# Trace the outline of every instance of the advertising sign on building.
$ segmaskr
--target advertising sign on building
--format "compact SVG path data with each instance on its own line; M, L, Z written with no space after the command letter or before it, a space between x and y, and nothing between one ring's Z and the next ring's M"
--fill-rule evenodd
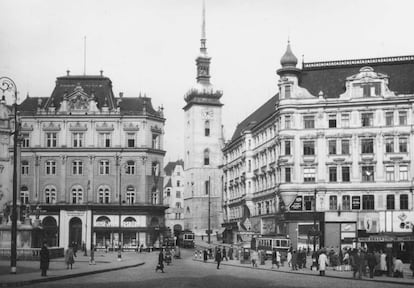
M269 234L274 234L276 232L275 227L275 219L273 218L269 218L271 219L262 219L262 233L260 233L264 235Z
M289 209L292 211L302 211L303 209L303 203L302 196L297 196L290 206Z

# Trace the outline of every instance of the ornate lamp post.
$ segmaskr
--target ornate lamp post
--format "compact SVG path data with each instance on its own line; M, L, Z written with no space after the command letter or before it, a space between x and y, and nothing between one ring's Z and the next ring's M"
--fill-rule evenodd
M19 127L17 115L17 89L16 85L13 80L7 77L0 77L0 87L3 96L7 91L14 94L14 132L12 132L14 137L13 146L13 187L12 208L11 219L12 223L11 232L11 263L10 265L11 269L9 273L16 274L17 250L17 150L19 131Z

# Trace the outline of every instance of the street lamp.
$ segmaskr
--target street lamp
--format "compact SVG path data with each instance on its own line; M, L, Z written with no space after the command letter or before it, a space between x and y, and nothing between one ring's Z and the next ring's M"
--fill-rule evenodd
M121 191L122 187L122 172L123 168L125 171L128 167L127 163L124 163L124 165L121 165L121 156L118 156L117 163L118 161L119 171L119 190L118 194L119 202L119 221L118 240L118 261L122 261L122 252L121 233L121 218L122 214L121 210L122 202L122 195Z
M5 92L14 92L14 132L12 133L14 137L13 146L13 183L12 206L12 211L11 218L12 222L11 233L11 261L10 268L11 266L10 274L16 274L17 250L17 149L19 132L19 128L17 116L18 109L17 104L17 89L16 85L13 80L7 77L0 77L0 88L2 92L2 96L4 97Z

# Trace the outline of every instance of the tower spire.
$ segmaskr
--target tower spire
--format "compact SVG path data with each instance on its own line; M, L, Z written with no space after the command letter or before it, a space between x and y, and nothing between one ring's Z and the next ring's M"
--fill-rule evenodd
M205 0L203 0L202 13L202 23L201 40L200 38L201 45L200 50L201 54L205 55L207 54L206 41L206 30L205 13Z

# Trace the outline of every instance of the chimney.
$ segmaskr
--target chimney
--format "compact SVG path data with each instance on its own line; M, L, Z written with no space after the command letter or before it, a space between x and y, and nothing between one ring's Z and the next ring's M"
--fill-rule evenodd
M103 70L100 70L100 76L103 77Z
M67 76L70 76L70 70L66 70Z

